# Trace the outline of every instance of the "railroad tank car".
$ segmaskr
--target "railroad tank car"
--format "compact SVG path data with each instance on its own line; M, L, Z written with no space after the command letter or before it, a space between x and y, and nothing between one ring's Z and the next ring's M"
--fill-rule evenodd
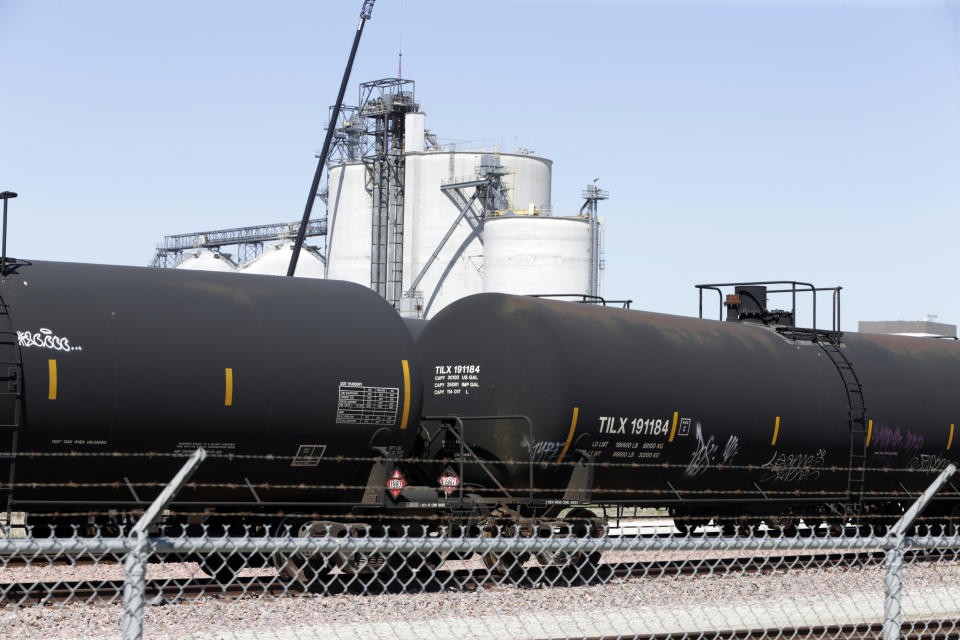
M343 511L362 501L373 463L348 460L386 452L396 455L410 451L421 409L421 388L414 342L404 322L384 300L366 287L338 281L18 260L0 281L0 353L2 450L18 452L14 466L6 459L0 471L15 482L9 506L29 513L144 508L182 464L184 458L168 456L203 447L212 455L201 466L192 482L214 486L183 489L173 505L181 511L280 509L295 511L298 504ZM72 483L57 487L31 487L29 483Z
M925 488L934 472L956 459L955 426L960 420L960 345L953 341L848 333L806 332L754 322L725 322L492 293L471 296L449 305L432 320L417 340L424 378L424 411L431 416L526 416L532 421L532 434L523 420L490 418L463 422L464 441L484 464L466 464L462 481L480 495L499 496L504 489L524 498L533 483L531 495L559 505L574 497L594 503L670 506L674 514L706 518L724 514L777 513L807 518L855 502L870 513L897 512L899 497ZM592 469L592 474L576 478L576 461Z

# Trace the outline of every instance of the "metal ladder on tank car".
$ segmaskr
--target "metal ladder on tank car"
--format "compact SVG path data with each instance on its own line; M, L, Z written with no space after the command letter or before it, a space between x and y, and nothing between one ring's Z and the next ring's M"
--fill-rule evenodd
M9 538L12 524L13 489L15 477L18 440L23 415L22 398L22 361L17 332L13 328L8 311L8 306L0 300L0 397L7 396L13 398L13 412L11 421L0 423L0 481L5 483L0 489L0 529Z
M851 363L841 347L839 332L822 332L817 341L824 352L828 355L840 374L848 400L847 417L850 435L850 451L847 488L847 501L845 508L847 516L857 515L861 509L865 477L867 421L862 385Z

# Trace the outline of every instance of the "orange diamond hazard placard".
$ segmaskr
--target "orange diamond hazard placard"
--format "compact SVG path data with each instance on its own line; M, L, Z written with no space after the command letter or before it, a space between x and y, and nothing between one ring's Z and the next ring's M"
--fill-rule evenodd
M387 482L387 489L395 500L398 497L405 487L407 483L402 473L397 468L393 473Z
M441 488L445 491L448 496L454 492L460 484L460 478L452 470L448 469L442 474L439 480Z

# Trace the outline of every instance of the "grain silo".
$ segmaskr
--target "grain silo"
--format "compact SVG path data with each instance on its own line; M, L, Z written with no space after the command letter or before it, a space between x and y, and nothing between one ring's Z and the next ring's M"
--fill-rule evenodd
M523 149L506 152L492 145L441 144L425 127L425 116L415 99L413 80L387 79L361 84L359 106L342 109L328 166L328 192L327 277L353 281L373 288L408 317L429 317L454 300L483 290L522 293L600 294L600 232L595 203L607 194L588 200L577 217L552 217L551 202L552 161ZM489 265L494 273L484 274Z
M483 291L522 295L591 295L590 271L591 221L584 217L561 217L518 215L506 215L495 217L487 217L484 223L484 254Z
M413 80L389 78L361 84L358 106L343 106L338 115L328 158L326 189L318 193L327 204L327 217L309 220L303 237L326 236L324 251L310 251L299 259L296 275L344 280L371 287L406 317L428 318L454 300L483 291L572 296L585 299L602 294L602 228L596 204L608 196L593 183L583 192L584 204L576 216L556 216L551 203L552 160L525 149L507 150L496 144L441 142L426 129L426 117L415 98ZM288 238L298 236L300 221L170 235L158 247L152 266L230 270L236 266L218 250L235 244L243 265L239 272L285 275L292 251Z
M371 195L365 188L367 172L365 165L357 160L330 166L328 170L329 191L328 204L332 216L328 215L328 221L334 219L334 224L328 226L326 255L336 257L328 261L327 278L351 281L369 286L371 274L371 230L373 205Z
M417 150L407 154L406 210L404 256L404 300L401 310L412 315L419 311L424 315L431 315L454 300L484 290L484 225L491 217L508 213L516 207L546 215L550 211L551 160L530 154L456 150L442 148L434 150Z

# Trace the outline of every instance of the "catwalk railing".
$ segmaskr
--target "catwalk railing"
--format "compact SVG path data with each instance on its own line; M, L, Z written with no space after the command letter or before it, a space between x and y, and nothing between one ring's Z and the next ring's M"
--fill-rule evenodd
M527 527L522 518L507 526L429 528L414 524L387 533L364 526L317 520L265 530L247 527L240 532L200 523L200 533L187 535L187 524L163 525L164 506L204 457L197 453L132 528L81 536L43 537L60 531L37 529L24 538L0 538L0 637L208 638L578 638L609 637L674 638L942 637L960 634L960 534L911 522L954 470L950 465L892 528L793 526L789 534L764 524L730 536L711 523L678 534L671 519L651 517L599 526L581 510L561 515L548 527Z

